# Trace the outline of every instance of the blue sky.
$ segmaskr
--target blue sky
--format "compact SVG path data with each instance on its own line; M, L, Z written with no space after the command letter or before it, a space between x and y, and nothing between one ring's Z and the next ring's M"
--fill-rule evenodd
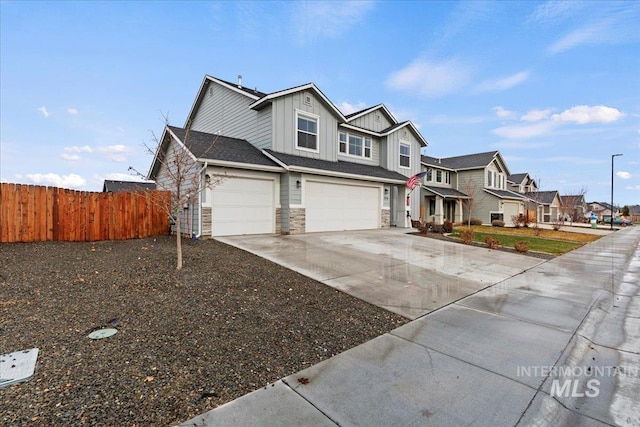
M624 153L615 160L615 204L640 204L640 2L297 2L20 2L3 0L0 4L0 180L100 191L104 179L126 179L130 165L146 173L152 160L142 145L152 142L150 130L160 135L165 114L173 125L182 126L205 74L233 81L242 73L243 84L267 93L313 81L345 114L384 102L398 120L413 120L429 143L426 154L440 158L499 149L512 173L529 172L544 190L558 190L565 195L587 188L586 200L610 201L611 154Z

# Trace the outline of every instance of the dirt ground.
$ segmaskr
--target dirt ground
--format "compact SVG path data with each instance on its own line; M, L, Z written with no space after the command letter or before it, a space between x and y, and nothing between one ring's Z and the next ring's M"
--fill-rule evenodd
M185 242L183 271L175 271L175 240L167 236L139 240L85 243L60 242L0 244L0 354L37 347L40 351L35 375L26 382L0 389L0 426L75 425L127 426L174 425L364 342L405 323L405 319L253 255L212 240ZM90 340L88 333L99 327L116 327L118 334L101 340Z

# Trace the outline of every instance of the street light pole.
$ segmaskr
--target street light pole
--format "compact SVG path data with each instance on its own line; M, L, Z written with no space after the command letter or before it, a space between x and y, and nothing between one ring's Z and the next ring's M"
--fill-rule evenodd
M613 154L611 157L611 203L610 208L611 212L610 225L610 230L613 230L613 221L614 223L613 214L613 209L614 209L613 205L614 183L614 158L618 156L622 156L624 154Z

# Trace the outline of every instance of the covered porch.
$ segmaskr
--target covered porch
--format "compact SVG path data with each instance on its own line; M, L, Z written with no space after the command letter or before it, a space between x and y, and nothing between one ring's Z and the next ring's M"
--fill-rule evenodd
M447 220L455 223L459 223L463 221L463 200L469 199L467 195L457 190L449 188L434 187L428 186L422 186L423 194L420 208L421 218L426 222L432 222L437 225L442 224Z

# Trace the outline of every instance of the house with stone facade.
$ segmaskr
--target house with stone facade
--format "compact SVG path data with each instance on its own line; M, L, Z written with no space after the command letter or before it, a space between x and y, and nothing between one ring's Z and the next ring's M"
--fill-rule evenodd
M166 126L147 177L157 183L159 190L171 186L171 163L166 159L176 150L186 150L192 160L189 170L201 184L196 195L184 208L180 219L182 227L190 235L201 237L246 234L273 233L293 234L309 232L410 226L410 217L417 218L421 207L419 191L409 196L406 180L421 170L421 150L428 143L411 121L398 121L382 103L345 116L313 82L269 93L243 86L241 78L235 83L206 75L202 82L183 127ZM216 186L206 185L215 178Z

